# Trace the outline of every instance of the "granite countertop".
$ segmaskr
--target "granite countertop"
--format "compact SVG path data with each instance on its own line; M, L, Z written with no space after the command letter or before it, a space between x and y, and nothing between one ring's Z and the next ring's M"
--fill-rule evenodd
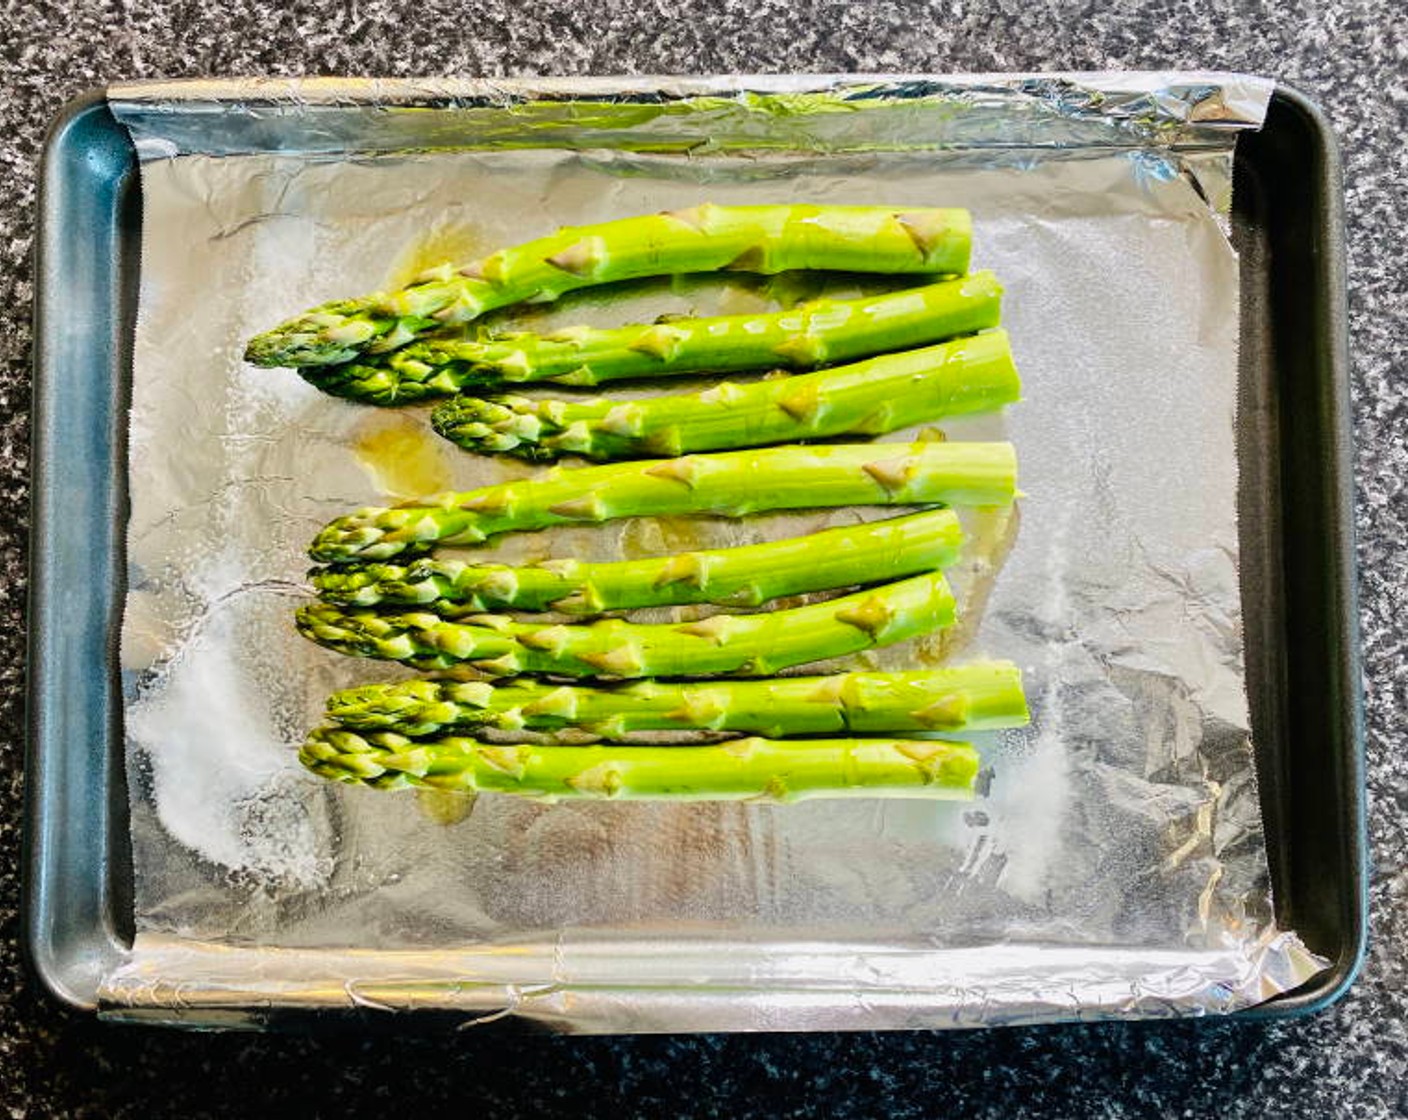
M1119 5L999 0L919 4L822 0L809 15L770 0L592 5L551 0L537 5L451 0L333 2L233 0L210 10L183 0L35 0L0 13L0 119L9 141L0 152L8 188L0 198L0 485L0 620L13 636L24 631L31 263L37 158L47 121L72 94L116 79L195 75L649 73L1215 68L1264 73L1294 84L1324 106L1343 143L1347 186L1357 460L1357 506L1367 678L1372 869L1372 946L1363 976L1345 1000L1309 1020L1274 1023L1138 1024L934 1034L565 1039L469 1033L446 1041L205 1035L103 1025L51 1003L22 968L18 945L24 643L15 638L0 653L0 750L5 796L0 818L0 1106L11 1116L199 1116L262 1109L271 1115L329 1115L458 1104L471 1114L505 1116L917 1117L939 1115L1408 1117L1408 760L1396 735L1407 700L1408 399L1402 378L1408 327L1402 216L1408 209L1408 31L1378 0L1192 4L1135 0Z

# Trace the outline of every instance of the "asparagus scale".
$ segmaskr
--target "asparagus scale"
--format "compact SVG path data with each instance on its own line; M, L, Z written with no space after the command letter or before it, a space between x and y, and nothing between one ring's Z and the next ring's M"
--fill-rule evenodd
M459 396L438 406L430 417L436 432L462 447L482 453L504 453L531 459L551 459L567 453L600 460L666 456L856 434L877 435L948 416L994 410L1018 399L1021 391L1006 332L994 331L934 346L883 356L845 366L778 380L764 380L741 386L726 381L699 393L632 400L537 400L516 396L487 398Z
M522 383L593 386L625 379L706 372L720 373L769 368L808 368L848 361L878 353L924 346L949 338L998 326L1002 289L994 274L984 271L942 282L853 300L819 299L777 312L673 320L605 329L577 326L542 335L526 332L485 339L432 339L342 364L302 367L302 376L327 393L380 405L395 405Z
M689 552L668 557L601 563L562 559L524 567L424 558L408 564L380 563L314 570L311 583L324 600L351 606L419 607L449 617L502 608L584 615L613 610L698 603L751 607L779 597L899 578L952 565L964 540L958 517L948 509L936 509L881 521L837 527L806 536L732 548Z
M500 251L456 270L448 264L423 274L414 284L398 291L326 303L252 339L245 358L256 365L300 367L348 362L365 353L387 352L449 325L471 321L491 310L526 301L547 302L575 289L632 278L727 269L767 274L797 269L820 269L897 274L918 273L960 275L967 271L972 223L967 212L955 209L813 205L721 206L706 204L688 209L560 230L555 234Z
M861 672L764 680L722 680L704 683L646 681L618 687L563 685L524 680L503 683L418 679L392 684L367 685L337 692L326 702L329 720L357 731L393 731L410 737L486 727L497 731L565 731L609 739L631 732L703 730L740 732L770 737L846 733L945 732L985 730L1026 725L1029 718L1019 669L1008 661L913 672Z
M310 771L328 779L385 789L418 786L469 792L495 792L543 800L738 800L792 802L813 798L896 797L960 800L972 798L980 761L972 744L932 740L853 739L780 742L759 738L740 739L717 745L652 747L629 746L497 745L457 736L417 741L391 732L358 733L343 728L319 728L310 733L299 759Z
M427 612L383 614L365 610L344 610L327 603L309 604L296 611L296 624L304 637L345 654L391 660L433 670L466 663L486 674L505 677L522 673L625 678L722 675L766 676L789 667L887 645L951 625L955 618L955 600L944 577L935 571L808 606L746 615L720 614L688 623L639 624L611 618L588 624L519 623L501 615L477 615L458 623Z
M941 443L788 446L550 471L537 478L433 497L391 508L368 507L333 521L316 536L309 553L316 562L335 564L389 559L409 549L414 554L436 544L478 544L499 533L640 516L708 513L738 516L761 511L860 505L1001 505L1013 500L1016 482L1016 459L1010 443L963 442Z

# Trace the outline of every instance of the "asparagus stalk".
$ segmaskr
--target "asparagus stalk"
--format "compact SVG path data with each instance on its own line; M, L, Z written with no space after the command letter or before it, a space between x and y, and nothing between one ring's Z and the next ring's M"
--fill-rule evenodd
M455 560L426 558L404 565L385 562L311 572L312 584L324 600L350 606L417 606L451 618L474 612L506 608L584 615L613 610L695 603L753 606L779 597L898 578L948 566L956 560L964 538L957 516L948 509L935 509L893 519L829 529L807 536L733 548L690 552L669 557L606 563L564 559L527 567L471 564Z
M357 731L392 731L413 737L480 727L503 731L572 731L609 739L637 731L704 730L744 732L775 738L794 735L982 730L1026 725L1028 717L1020 670L1008 661L921 671L888 673L870 672L763 680L723 680L701 684L646 681L619 687L558 686L534 681L505 682L415 680L357 687L332 694L326 706L329 720Z
M962 274L967 271L972 221L966 211L952 209L813 205L721 206L706 204L689 209L560 230L555 234L500 251L456 270L448 264L423 274L413 285L398 291L325 303L251 340L245 358L256 365L301 367L351 361L361 354L391 351L429 332L474 319L491 310L526 301L547 303L574 289L632 278L726 269L768 274L797 269L831 269L876 273Z
M570 799L697 801L726 800L793 802L811 798L896 797L962 800L971 799L981 760L972 744L933 740L851 739L780 742L751 737L710 746L630 746L496 745L458 737L416 740L390 732L357 733L339 727L312 730L298 757L309 770L327 779L385 789L418 786L469 792L505 793L547 801Z
M722 614L689 623L639 624L611 618L588 624L519 623L501 615L477 615L464 622L449 621L427 612L384 614L317 603L301 607L295 616L299 631L314 642L349 655L400 661L421 668L438 669L465 662L484 673L500 676L535 673L624 678L720 675L766 676L785 668L891 644L953 624L955 614L954 598L941 573L928 573L816 604L749 615Z
M854 434L876 435L951 415L993 410L1018 399L1021 390L1005 331L994 331L926 348L887 355L844 366L780 380L763 380L740 386L726 381L699 393L623 401L593 399L580 401L536 400L517 396L452 398L437 407L430 418L437 433L468 450L546 460L570 453L598 460L664 456Z
M806 368L848 361L872 354L915 347L993 327L998 324L1002 289L993 273L981 272L938 283L854 300L821 299L779 312L679 320L606 329L573 327L545 335L522 333L481 340L429 340L351 362L302 368L302 377L331 394L383 405L403 404L506 384L544 382L585 387L630 378L705 372L727 372L774 367Z
M963 442L941 443L789 446L553 471L539 477L460 493L449 493L392 508L368 507L333 521L318 534L309 551L315 561L334 564L388 559L409 549L422 552L433 544L477 544L496 534L574 523L597 523L624 517L700 513L739 516L757 511L860 505L948 504L986 506L1008 503L1015 495L1015 456L1010 443Z

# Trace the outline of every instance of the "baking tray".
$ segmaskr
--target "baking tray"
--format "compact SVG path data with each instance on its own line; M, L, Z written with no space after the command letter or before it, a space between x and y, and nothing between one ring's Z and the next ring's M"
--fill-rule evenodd
M1361 964L1366 934L1366 850L1361 683L1353 559L1342 196L1335 143L1323 115L1296 90L1277 87L1263 128L1238 142L1232 223L1242 276L1240 445L1243 587L1248 683L1277 920L1333 965L1302 986L1238 1016L1248 1019L1308 1013L1343 995ZM25 944L32 968L54 996L76 1007L95 1008L99 979L121 959L132 935L132 885L117 652L125 585L123 532L127 514L125 430L138 285L141 191L136 150L97 90L67 105L52 128L44 154L37 263L25 877ZM260 1021L273 1027L365 1017L365 1011L264 1013ZM421 1026L461 1021L431 1014Z

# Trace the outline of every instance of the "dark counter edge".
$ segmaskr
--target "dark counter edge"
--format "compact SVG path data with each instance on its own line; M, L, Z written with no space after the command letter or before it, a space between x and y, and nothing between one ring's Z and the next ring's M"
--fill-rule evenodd
M123 309L135 306L137 280L138 166L131 140L107 108L104 90L94 90L68 103L50 129L43 155L36 279L31 518L23 907L25 960L52 996L74 1008L94 1010L99 979L122 959L132 935L130 846L128 842L119 683L115 676L125 580L122 529L126 522L125 430L131 339ZM1296 288L1309 302L1314 344L1306 350L1302 409L1284 409L1283 422L1312 454L1282 463L1284 492L1301 493L1301 471L1314 467L1324 550L1316 555L1313 573L1300 573L1327 608L1323 648L1319 652L1321 719L1335 747L1334 800L1341 840L1340 948L1330 967L1300 987L1230 1018L1250 1021L1309 1014L1325 1008L1346 993L1365 959L1368 904L1363 712L1354 553L1343 202L1339 157L1331 129L1318 108L1300 92L1278 84L1267 122L1300 131L1314 163L1299 180L1319 242L1309 247L1312 284ZM328 1018L295 1014L271 1017L269 1025L328 1022ZM50 484L57 458L68 449L61 490Z

